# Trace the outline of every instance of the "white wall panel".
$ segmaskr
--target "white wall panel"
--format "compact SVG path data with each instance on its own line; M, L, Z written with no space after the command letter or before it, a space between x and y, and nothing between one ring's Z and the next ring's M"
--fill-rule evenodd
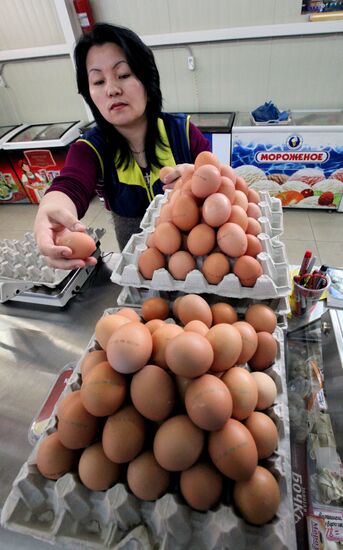
M86 116L82 101L77 92L73 67L70 59L52 59L47 60L7 64L3 75L13 95L19 118L19 122L50 122L68 120L86 120Z
M63 33L59 24L53 0L0 0L0 50L23 48L63 43Z

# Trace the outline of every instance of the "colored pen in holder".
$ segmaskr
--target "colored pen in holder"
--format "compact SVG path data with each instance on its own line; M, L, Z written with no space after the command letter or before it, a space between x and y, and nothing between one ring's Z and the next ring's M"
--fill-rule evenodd
M323 273L317 272L313 272L311 273L306 273L302 275L294 276L294 285L295 307L295 313L298 315L304 315L308 309L308 307L319 300L324 292L328 289L331 283L331 280L329 276Z

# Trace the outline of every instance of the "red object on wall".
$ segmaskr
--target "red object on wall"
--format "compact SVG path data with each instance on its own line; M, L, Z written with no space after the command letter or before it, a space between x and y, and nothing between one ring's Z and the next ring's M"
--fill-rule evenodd
M89 0L73 0L74 7L78 17L83 32L86 33L92 30L92 28L95 22L91 6Z

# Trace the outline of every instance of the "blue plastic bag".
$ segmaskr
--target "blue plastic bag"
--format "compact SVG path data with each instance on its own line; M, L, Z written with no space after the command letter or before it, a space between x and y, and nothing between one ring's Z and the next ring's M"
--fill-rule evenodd
M268 101L251 112L256 122L264 122L273 121L277 122L280 121L284 121L288 119L288 111L281 111L276 107L272 101Z

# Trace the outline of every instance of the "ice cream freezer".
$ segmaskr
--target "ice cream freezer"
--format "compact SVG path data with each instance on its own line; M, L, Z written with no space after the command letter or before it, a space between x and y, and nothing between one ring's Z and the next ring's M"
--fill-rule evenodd
M217 156L221 163L226 164L230 163L231 157L231 132L235 116L235 112L189 112L191 122L196 125L210 142L212 152Z
M39 203L47 188L51 185L52 181L59 173L64 164L69 145L80 136L80 130L84 123L80 121L70 121L45 124L26 124L21 126L4 141L2 148L6 153L13 171L24 189L30 203Z
M271 195L281 199L283 207L335 210L343 213L343 110L307 111L290 110L287 123L255 123L250 113L240 113L236 115L232 131L232 143L231 164L245 179L250 187L257 190L267 190Z
M3 143L4 143L19 131L25 127L25 125L16 124L10 125L0 126L0 204L21 203L28 203L30 202L25 190L10 162L7 152L3 150Z

